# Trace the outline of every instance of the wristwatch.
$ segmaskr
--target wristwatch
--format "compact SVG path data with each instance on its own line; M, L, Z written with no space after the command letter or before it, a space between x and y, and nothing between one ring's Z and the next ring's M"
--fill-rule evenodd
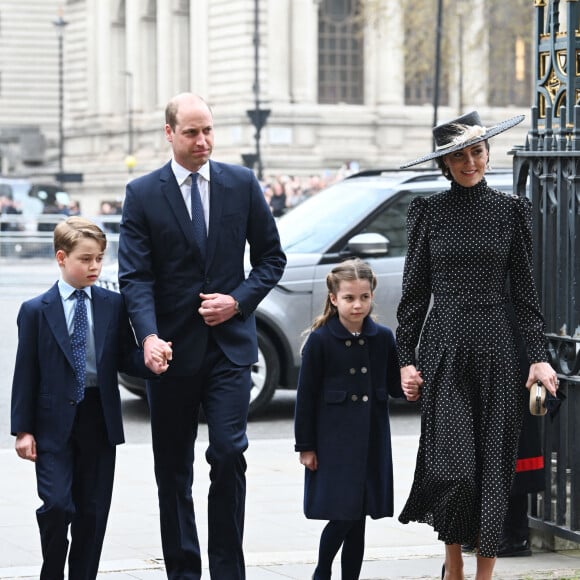
M242 315L242 313L238 300L235 300L234 307L237 315Z

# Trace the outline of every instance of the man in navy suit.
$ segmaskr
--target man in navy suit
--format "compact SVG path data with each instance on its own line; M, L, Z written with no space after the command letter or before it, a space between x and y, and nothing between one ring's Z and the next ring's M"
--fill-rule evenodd
M138 341L143 344L145 364L154 370L167 359L170 367L159 379L147 382L163 549L167 578L183 580L200 579L202 566L192 498L194 446L198 428L198 414L201 405L208 424L209 444L206 453L211 481L208 499L208 552L211 577L216 580L236 580L246 578L242 546L246 485L244 452L248 445L246 430L251 384L250 367L257 359L257 337L253 311L281 277L286 261L275 224L255 175L247 168L210 161L213 145L213 117L208 105L198 96L186 92L173 98L166 107L165 135L173 150L173 159L162 167L127 184L121 227L119 251L119 282ZM244 261L247 245L251 272L245 277Z
M105 233L93 223L80 217L71 217L57 225L53 233L56 259L61 270L61 279L45 293L23 303L18 314L19 337L12 391L11 412L11 433L16 436L16 451L20 457L35 462L38 494L44 504L36 512L40 532L43 561L40 580L62 580L68 552L68 534L70 525L71 544L68 556L68 578L72 580L92 580L96 578L112 495L116 448L124 439L117 371L148 377L141 350L136 345L121 295L93 285L100 274L106 243ZM79 299L83 302L84 320L77 318ZM160 358L155 372L163 372L166 367Z

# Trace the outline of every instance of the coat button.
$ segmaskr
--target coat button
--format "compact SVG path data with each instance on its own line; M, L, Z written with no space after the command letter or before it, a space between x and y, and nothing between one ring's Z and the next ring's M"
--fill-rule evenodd
M346 346L349 347L351 346L352 342L351 340L346 340L345 343Z
M355 394L354 393L351 397L351 399L354 403L355 402L358 400L358 396Z
M362 397L362 401L364 402L368 402L369 399L368 395L363 395Z
M362 367L361 369L361 373L366 374L368 369L366 368L368 367Z
M77 403L73 400L69 400L69 405L73 406Z
M361 346L365 344L365 340L361 338L358 342L359 342L359 346L360 344Z
M356 374L356 370L355 368L351 368L349 371L350 374L352 375Z

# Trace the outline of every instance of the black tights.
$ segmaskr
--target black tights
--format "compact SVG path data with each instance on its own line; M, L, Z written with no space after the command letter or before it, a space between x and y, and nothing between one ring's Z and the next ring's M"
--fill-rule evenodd
M348 521L330 520L322 532L320 541L318 561L313 578L315 580L330 580L332 563L342 544L341 562L342 580L358 580L363 561L365 538L365 529L366 517L361 518L363 519Z

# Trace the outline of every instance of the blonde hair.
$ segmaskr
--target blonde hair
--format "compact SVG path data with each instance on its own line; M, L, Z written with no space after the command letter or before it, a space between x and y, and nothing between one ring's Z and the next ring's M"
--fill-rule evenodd
M73 251L81 239L89 238L95 240L99 245L102 251L105 251L107 244L106 235L96 224L82 217L73 216L57 224L54 231L53 242L55 254L60 250L68 254Z
M364 280L368 280L373 293L377 285L377 279L371 267L365 262L358 258L354 258L345 261L336 266L327 274L326 281L328 292L324 308L323 313L315 318L310 328L305 331L305 335L315 330L326 324L330 318L337 315L337 309L332 303L330 299L331 294L336 296L339 290L341 282L345 281Z

